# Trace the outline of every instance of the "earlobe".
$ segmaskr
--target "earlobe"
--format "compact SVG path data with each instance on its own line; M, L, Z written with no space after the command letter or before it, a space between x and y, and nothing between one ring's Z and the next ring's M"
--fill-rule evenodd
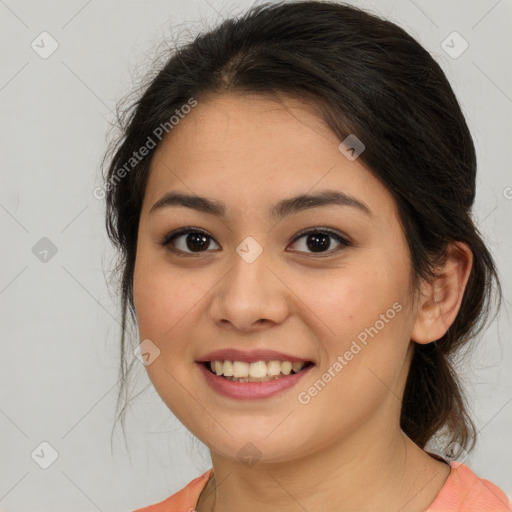
M473 255L466 243L458 242L449 246L445 264L436 270L436 279L431 283L422 282L421 296L417 308L416 320L411 333L411 340L423 344L438 340L444 335L457 316L471 271L473 260Z

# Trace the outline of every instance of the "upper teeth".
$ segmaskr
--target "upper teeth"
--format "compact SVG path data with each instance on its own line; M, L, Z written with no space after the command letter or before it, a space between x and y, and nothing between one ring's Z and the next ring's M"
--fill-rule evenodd
M263 361L259 361L250 363L241 361L210 361L210 368L218 375L237 377L245 378L243 377L262 378L268 376L277 376L281 373L288 376L292 370L297 373L304 367L306 363L302 361L296 362L273 360L267 362Z

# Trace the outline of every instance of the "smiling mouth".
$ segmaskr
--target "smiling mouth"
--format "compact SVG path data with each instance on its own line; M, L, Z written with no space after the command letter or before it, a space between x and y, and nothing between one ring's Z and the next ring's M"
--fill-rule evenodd
M302 361L295 362L275 360L265 361L259 361L250 363L241 361L207 361L202 363L207 369L211 373L217 376L230 381L251 383L258 382L266 382L287 377L301 372L307 368L315 364L310 361L306 362Z

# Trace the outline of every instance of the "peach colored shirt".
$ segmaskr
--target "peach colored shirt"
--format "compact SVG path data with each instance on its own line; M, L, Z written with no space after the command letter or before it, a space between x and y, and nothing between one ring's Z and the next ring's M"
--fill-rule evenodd
M457 462L450 461L451 473L435 500L425 512L512 512L512 504L502 490L487 480L477 477L468 466ZM138 509L132 512L194 512L200 494L213 474L213 468L211 468L202 475L191 481L188 485L165 500L150 506Z

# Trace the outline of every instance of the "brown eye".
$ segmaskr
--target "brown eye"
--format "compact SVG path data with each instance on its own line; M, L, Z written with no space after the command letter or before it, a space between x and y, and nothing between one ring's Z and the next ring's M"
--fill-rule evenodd
M335 252L351 244L339 234L330 230L322 229L310 229L309 231L303 232L296 237L293 243L296 244L298 240L305 238L305 241L299 244L299 252L323 253L328 252L328 253ZM334 244L332 243L332 239L335 239L338 244L339 244L337 248L330 250Z
M192 254L195 253L206 252L210 246L213 239L211 236L204 231L197 228L183 228L167 235L160 245L165 246L174 251Z
M188 227L179 229L168 234L160 244L177 253L192 254L197 254L210 251L212 242L217 245L217 249L221 249L212 237L205 231L199 228ZM296 244L301 238L306 240L299 244L298 252L304 252L312 254L328 254L336 252L343 248L352 245L347 240L338 233L328 229L324 229L314 228L300 233L294 240L292 244ZM334 238L335 242L331 242Z

